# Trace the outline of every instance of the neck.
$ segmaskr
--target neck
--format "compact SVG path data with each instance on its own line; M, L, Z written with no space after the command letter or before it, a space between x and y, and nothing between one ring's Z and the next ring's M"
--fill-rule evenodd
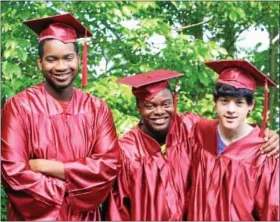
M161 145L165 144L166 138L168 131L166 132L159 132L150 130L147 126L146 127L144 123L141 127L142 131L154 139Z
M253 129L253 127L246 123L243 124L238 127L239 128L233 129L228 129L224 128L220 123L218 126L218 131L223 141L226 145L228 145L242 138L243 137L247 136Z
M53 97L57 100L64 102L69 102L71 100L73 93L73 87L72 85L67 87L67 88L60 89L56 89L50 85L46 82L44 82L44 86L47 92Z

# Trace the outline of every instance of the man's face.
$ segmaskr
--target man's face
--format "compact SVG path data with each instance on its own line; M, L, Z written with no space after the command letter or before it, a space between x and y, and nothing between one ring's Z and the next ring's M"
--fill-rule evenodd
M159 133L167 133L169 129L171 120L174 112L173 99L173 98L172 94L170 90L166 88L157 94L153 99L149 101L145 100L139 100L137 104L137 107L139 112L142 117L144 126L150 131L153 133L154 132Z
M55 89L62 89L66 88L71 85L77 74L79 65L79 57L76 53L73 43L64 43L58 40L49 40L44 43L43 53L43 57L38 59L37 63L43 74L48 84L52 86Z
M216 102L216 111L222 127L228 130L237 130L241 125L245 123L246 118L249 112L253 109L254 105L254 104L249 105L244 97L238 98L227 96L223 97L219 97Z

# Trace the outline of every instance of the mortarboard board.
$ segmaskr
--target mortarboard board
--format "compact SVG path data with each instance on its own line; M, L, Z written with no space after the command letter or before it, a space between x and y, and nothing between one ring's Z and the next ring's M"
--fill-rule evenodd
M35 32L39 37L39 41L50 38L59 40L65 43L77 42L75 41L79 38L91 37L92 35L87 28L82 25L75 17L68 13L68 14L57 15L38 19L28 20L22 22ZM83 56L82 79L82 86L87 86L87 74L88 76L87 67L87 48L86 41L84 41L83 52Z
M264 109L263 113L263 117L261 129L261 135L262 137L265 128L267 119L268 103L268 86L277 86L268 76L263 73L247 61L238 59L236 60L225 60L209 61L204 63L219 75L217 82L225 84L230 85L238 89L241 88L248 89L254 92L257 86L264 86L265 88Z
M150 100L157 94L161 91L169 86L168 80L175 78L177 78L183 76L183 74L174 71L159 69L161 70L157 70L144 73L131 76L122 78L117 80L118 83L121 83L132 87L132 92L136 98L141 99ZM174 105L176 111L177 99L177 93L175 90L174 95Z

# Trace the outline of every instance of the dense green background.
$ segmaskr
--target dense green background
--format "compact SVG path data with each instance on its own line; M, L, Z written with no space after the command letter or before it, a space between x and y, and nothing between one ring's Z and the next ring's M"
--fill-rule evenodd
M69 0L62 2L49 2L45 1L21 2L12 1L6 2L1 2L1 32L2 36L1 47L1 74L2 78L1 101L2 106L9 97L30 86L42 81L42 76L36 65L38 37L21 23L24 19L30 19L53 15L64 12L70 12L89 28L95 36L88 40L89 48L89 84L85 90L106 101L112 109L119 136L124 133L137 123L138 117L135 107L135 101L129 88L114 82L119 77L160 68L171 69L184 73L185 77L180 80L181 86L179 97L179 112L192 111L210 118L216 117L212 106L212 88L217 75L205 67L202 62L208 60L226 58L237 58L238 53L246 53L246 58L259 68L263 67L263 72L268 73L273 80L279 83L279 41L273 44L272 40L277 34L279 27L279 2L273 2L133 2L77 2ZM261 52L256 52L262 43L250 50L238 47L237 40L240 34L252 27L269 31L269 49ZM271 112L269 126L279 132L279 104L278 90L271 90L270 103ZM250 122L260 123L262 108L262 89L256 93L257 103L256 108L249 118ZM160 35L165 37L166 47L160 50L153 50L148 40L153 35ZM1 220L6 220L6 196L1 188ZM139 22L138 27L133 29L129 29L120 24L127 20L135 20ZM95 71L102 58L106 63L104 70L99 73ZM79 88L81 81L80 76L74 81ZM209 40L204 39L206 32Z

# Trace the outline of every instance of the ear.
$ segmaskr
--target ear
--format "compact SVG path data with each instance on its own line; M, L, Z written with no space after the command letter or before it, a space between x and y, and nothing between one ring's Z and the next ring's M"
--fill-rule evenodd
M38 58L37 61L38 68L42 71L42 59L40 58Z

